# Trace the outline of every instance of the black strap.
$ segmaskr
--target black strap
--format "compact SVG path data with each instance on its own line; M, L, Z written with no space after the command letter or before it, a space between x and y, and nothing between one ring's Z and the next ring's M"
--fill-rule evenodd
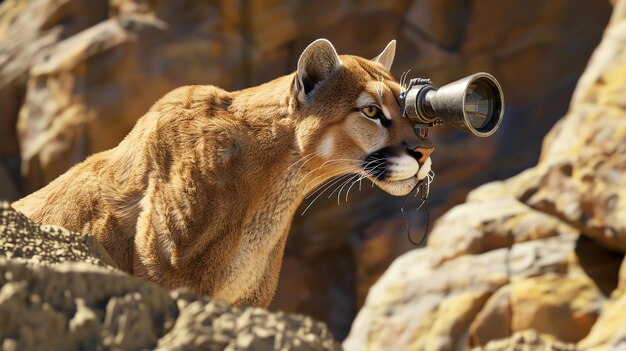
M417 211L424 207L426 214L426 226L424 234L418 242L415 242L412 237L410 231L408 218L404 208L408 199L413 191L413 190L407 195L403 201L401 208L401 212L404 219L406 228L407 236L409 241L416 246L421 247L424 245L428 236L430 227L430 217L428 201L427 199L428 195L428 184L423 180L417 183L415 187L416 192L416 196L420 193L422 202L416 210Z

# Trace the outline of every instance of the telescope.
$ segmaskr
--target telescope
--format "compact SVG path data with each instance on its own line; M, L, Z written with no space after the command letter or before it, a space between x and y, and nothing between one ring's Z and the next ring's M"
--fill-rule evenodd
M408 87L400 96L403 106L403 116L408 118L414 123L414 127L419 136L421 129L441 125L445 123L479 137L487 137L494 133L501 123L504 112L504 99L501 87L497 80L488 73L480 72L461 79L443 86L437 89L432 85L430 79L414 78L410 80Z

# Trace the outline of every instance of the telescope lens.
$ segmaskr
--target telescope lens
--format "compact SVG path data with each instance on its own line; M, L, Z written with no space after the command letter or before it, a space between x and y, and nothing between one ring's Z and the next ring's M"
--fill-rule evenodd
M486 126L492 116L494 108L494 102L495 98L489 86L480 80L472 83L467 90L464 109L467 117L473 128L480 129Z

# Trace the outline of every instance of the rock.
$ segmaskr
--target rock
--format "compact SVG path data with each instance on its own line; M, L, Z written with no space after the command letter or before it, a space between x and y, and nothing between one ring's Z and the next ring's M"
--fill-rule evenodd
M603 307L603 311L598 320L590 331L589 335L578 343L579 348L586 351L613 350L619 350L626 347L626 331L623 326L626 325L626 260L624 260L619 271L619 282L618 287L613 293L611 300Z
M517 280L512 282L489 299L475 319L470 328L470 333L473 345L487 345L491 341L510 337L512 333L531 329L552 336L557 340L572 343L579 341L587 335L598 317L604 298L597 288L590 279L586 278L563 277L554 275L543 275Z
M602 42L594 54L572 100L570 110L548 135L538 165L506 180L487 184L470 193L466 203L457 206L440 218L426 248L408 253L396 260L371 290L344 345L347 350L361 350L369 348L447 350L462 349L487 350L523 349L528 350L614 350L626 347L624 328L626 277L624 222L626 208L622 203L625 180L626 130L621 117L626 106L623 85L626 62L623 43L626 37L626 1L618 1L609 27ZM462 291L477 291L490 279L498 279L498 284L464 300L458 305L457 285L466 283ZM442 286L441 281L449 278L454 282ZM482 281L474 279L475 274L480 274ZM452 273L446 267L455 267Z
M623 25L624 6L617 4L611 26L606 31L604 39L594 54L573 98L570 111L547 138L541 161L541 172L536 175L535 180L523 196L523 201L531 206L556 216L613 249L626 251L626 221L622 214L626 209L626 193L622 186L626 181L624 173L626 169L626 125L622 118L625 107L622 88L626 76L623 41L626 36L626 30Z
M16 124L19 111L24 100L27 79L31 68L39 55L43 54L52 45L107 18L107 0L7 0L0 4L0 141L0 166L6 166L11 178L17 178L19 174L19 167L15 167L13 163L19 163L19 145L16 130ZM3 183L0 187L10 186L10 183Z
M71 233L62 228L37 225L12 209L5 202L0 207L0 343L4 349L35 350L45 346L51 349L178 349L287 350L291 349L340 350L340 346L324 324L307 317L282 313L271 313L258 308L230 306L223 302L197 296L186 290L168 291L156 285L128 275L107 265L97 244L81 234ZM34 250L24 250L32 245Z
M483 256L467 256L447 262L440 266L434 266L430 252L423 250L416 250L399 257L372 288L364 305L354 323L349 336L343 343L346 350L382 349L395 350L407 349L442 350L461 348L465 344L467 336L465 331L480 308L490 295L507 282L507 275L505 264L506 254L505 250L497 250Z
M438 254L441 260L448 260L463 255L479 254L502 247L509 247L516 243L550 237L567 232L575 232L575 230L552 217L530 208L511 196L491 201L471 201L455 207L440 218L430 237L429 247ZM474 192L472 196L481 196Z
M615 297L605 305L601 315L585 339L581 340L578 344L579 349L587 351L612 350L620 350L626 348L626 330L623 328L626 323L626 295L622 294Z
M113 260L97 240L93 237L71 232L61 227L50 225L38 225L22 214L14 210L5 202L0 202L0 255L12 260L24 261L36 266L55 264L66 261L83 262L104 267L114 266Z
M607 297L605 291L614 289L617 283L614 277L598 277L596 268L616 273L623 256L601 258L602 248L572 233L564 232L552 237L513 244L511 248L502 248L488 251L479 255L463 255L441 263L435 250L428 249L412 251L397 259L379 281L372 287L365 304L356 319L350 334L344 343L345 350L362 350L371 347L385 349L409 349L448 350L472 347L486 346L492 341L507 338L514 333L532 329L561 341L573 344L585 337L597 318Z
M576 345L562 342L556 340L550 335L540 334L532 330L528 330L528 331L516 333L509 338L490 342L484 347L480 347L472 348L472 351L506 351L513 350L536 351L576 351Z
M0 257L0 342L4 345L10 344L21 350L39 349L44 345L53 349L68 349L85 348L89 349L110 348L133 349L156 348L162 349L183 348L192 350L209 349L226 349L249 350L253 349L284 350L297 348L321 350L339 350L340 346L333 338L326 326L307 317L282 314L273 314L263 310L246 307L233 307L221 302L193 296L188 293L168 292L157 286L126 275L122 273L80 262L65 262L49 267L41 266L35 267Z

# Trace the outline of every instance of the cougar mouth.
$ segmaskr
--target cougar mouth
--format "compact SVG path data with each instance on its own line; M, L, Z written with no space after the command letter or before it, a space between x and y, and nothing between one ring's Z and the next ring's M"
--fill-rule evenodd
M416 175L408 178L400 180L382 180L372 177L368 178L381 189L386 192L392 195L397 196L401 196L409 194L415 187L419 181Z
M380 181L389 181L387 182L402 181L417 176L420 168L419 164L413 157L406 154L398 156L391 147L386 147L373 152L366 156L362 163L363 172L370 177Z
M411 191L420 180L425 178L430 170L431 162L429 158L423 165L419 164L415 158L407 154L398 156L391 148L387 147L378 150L366 156L362 163L363 173L375 184L384 191L396 196L405 195Z

